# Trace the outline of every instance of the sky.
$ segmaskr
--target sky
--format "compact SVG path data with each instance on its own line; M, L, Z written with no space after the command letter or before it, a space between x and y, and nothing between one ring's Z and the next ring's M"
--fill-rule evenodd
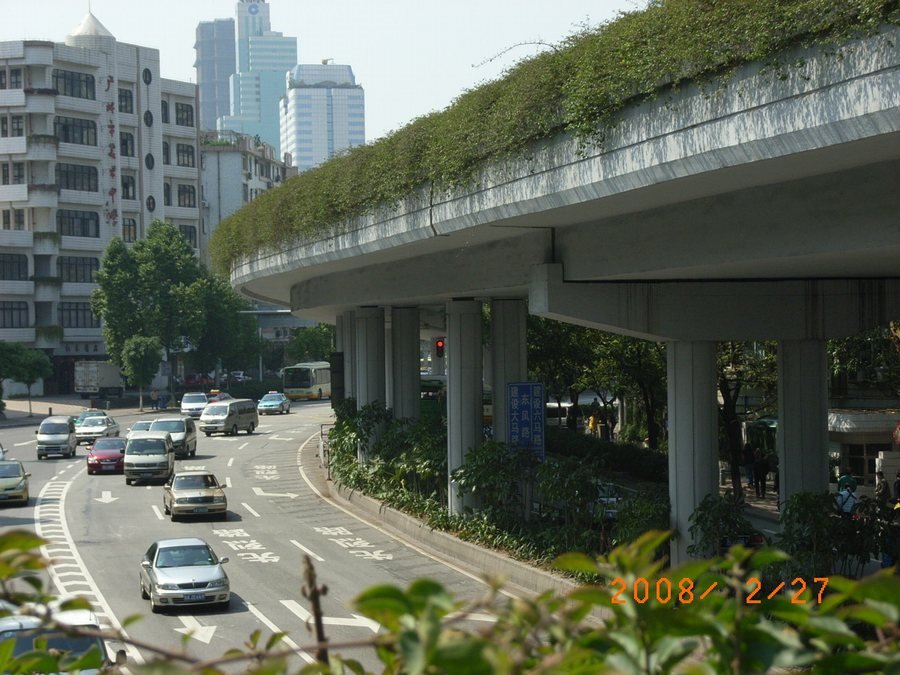
M350 66L366 94L366 140L372 141L428 113L446 108L457 96L483 82L493 80L517 62L548 47L528 43L557 43L586 26L595 26L616 17L621 12L642 9L647 0L456 0L448 3L435 0L269 0L272 29L298 39L298 63L318 63L327 58ZM89 9L119 41L159 49L163 78L196 82L194 34L199 21L235 17L235 0L73 0L0 0L5 10L0 25L0 41L30 39L64 42L65 36L77 27Z

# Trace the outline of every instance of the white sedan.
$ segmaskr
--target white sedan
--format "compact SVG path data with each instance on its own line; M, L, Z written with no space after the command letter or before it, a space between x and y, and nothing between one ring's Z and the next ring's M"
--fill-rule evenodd
M77 444L85 443L90 444L98 438L102 437L119 436L120 428L116 420L108 416L93 416L85 419L76 429Z

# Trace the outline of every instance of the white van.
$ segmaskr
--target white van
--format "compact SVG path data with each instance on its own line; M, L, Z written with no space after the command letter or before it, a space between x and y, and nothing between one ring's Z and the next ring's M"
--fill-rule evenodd
M174 473L174 466L175 450L171 435L167 432L161 431L139 431L132 432L127 441L124 454L124 472L126 485L130 485L136 480L157 479L168 480Z
M244 430L251 435L259 423L256 403L249 399L231 399L208 403L201 414L198 425L199 429L209 436L213 433L218 432L229 435L236 435L240 430Z
M37 442L37 459L40 460L52 454L68 457L74 457L78 443L73 419L69 416L52 416L44 419L35 433Z

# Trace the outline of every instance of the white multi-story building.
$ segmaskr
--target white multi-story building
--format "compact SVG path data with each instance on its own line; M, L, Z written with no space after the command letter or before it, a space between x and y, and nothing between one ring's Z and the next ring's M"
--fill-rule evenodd
M201 230L196 85L161 78L159 50L117 42L91 13L63 43L36 41L0 42L0 340L19 342L48 351L54 361L55 375L47 390L69 391L75 359L102 358L105 351L100 323L90 310L90 297L104 251L114 236L131 243L144 237L151 220L158 218L175 223L199 255L207 234Z
M286 94L281 100L280 112L281 146L282 152L290 154L295 166L302 172L327 161L342 151L365 143L365 100L363 87L357 84L351 67L324 62L320 64L300 64L288 73Z

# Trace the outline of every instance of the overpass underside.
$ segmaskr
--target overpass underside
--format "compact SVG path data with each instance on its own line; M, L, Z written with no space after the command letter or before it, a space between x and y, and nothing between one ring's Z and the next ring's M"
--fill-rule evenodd
M670 482L674 526L683 535L673 550L676 561L685 556L689 515L705 495L717 490L716 342L730 340L776 340L779 345L779 433L780 501L801 490L827 490L827 404L825 339L852 335L900 317L900 31L894 30L849 48L841 59L815 53L794 54L784 62L806 62L783 78L748 65L730 81L692 89L627 110L600 148L582 148L565 136L535 147L532 156L486 168L471 189L436 196L428 187L397 208L343 225L337 233L244 260L232 281L247 296L290 306L297 315L336 324L350 393L362 403L384 400L402 416L415 417L418 409L418 336L448 335L449 468L454 469L481 437L481 380L503 392L505 383L526 380L525 313L667 343ZM492 341L485 366L481 346L481 304L492 305ZM494 414L502 439L506 403L497 395ZM461 510L465 501L454 497L451 508Z

